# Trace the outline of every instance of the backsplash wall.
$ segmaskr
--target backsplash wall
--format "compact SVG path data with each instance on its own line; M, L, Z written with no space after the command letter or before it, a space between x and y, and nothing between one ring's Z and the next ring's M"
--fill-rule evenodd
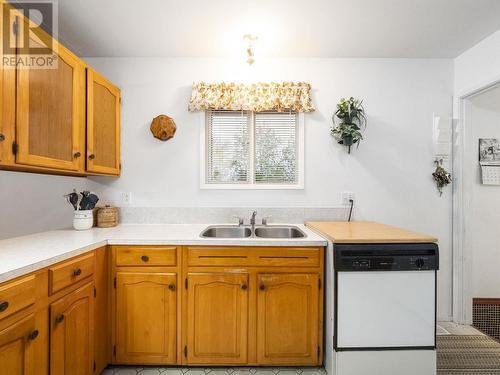
M0 239L8 238L37 232L72 227L73 210L62 195L71 192L74 187L80 191L90 188L90 180L80 177L70 177L18 172L0 171Z
M355 195L355 219L360 220L375 220L434 235L440 239L442 265L439 275L439 314L441 319L448 319L451 313L451 188L440 198L430 175L434 168L432 156L432 114L452 115L453 60L383 59L260 59L251 68L242 62L223 59L105 58L88 58L88 62L122 88L122 175L119 179L90 177L92 189L101 194L104 201L121 206L123 192L132 192L131 208L158 208L181 207L246 207L249 211L254 207L335 207L341 205L341 191L353 191ZM243 82L268 81L304 81L311 83L313 100L317 110L305 116L305 190L200 190L200 128L203 124L203 114L187 112L192 82L230 81ZM336 144L329 134L332 114L339 99L344 96L355 96L363 99L368 116L368 124L363 143L348 156L346 149ZM177 125L176 137L166 143L153 138L149 130L150 121L160 113L173 117Z

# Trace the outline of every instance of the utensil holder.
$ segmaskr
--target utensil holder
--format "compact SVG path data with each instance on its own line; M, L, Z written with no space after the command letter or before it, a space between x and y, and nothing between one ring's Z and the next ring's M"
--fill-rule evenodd
M93 226L93 210L76 210L78 211L74 211L73 226L74 230L80 230L78 231L91 229Z

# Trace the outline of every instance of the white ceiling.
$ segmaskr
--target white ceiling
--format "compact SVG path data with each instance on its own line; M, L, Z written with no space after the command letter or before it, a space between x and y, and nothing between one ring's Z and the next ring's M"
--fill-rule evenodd
M500 0L210 0L59 0L59 38L80 56L137 57L219 57L239 56L244 53L243 34L250 33L257 35L256 54L265 57L366 57L453 58L500 28Z

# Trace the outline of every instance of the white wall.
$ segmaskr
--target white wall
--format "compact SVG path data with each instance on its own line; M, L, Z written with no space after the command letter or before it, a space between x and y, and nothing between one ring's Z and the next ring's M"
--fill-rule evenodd
M89 185L89 181L84 178L47 175L17 172L0 171L0 239L44 231L68 227L72 226L72 208L66 201L63 195L70 192L75 188L80 191L86 189Z
M333 206L339 204L341 191L354 191L356 200L356 219L376 220L435 235L439 238L441 247L441 269L439 273L439 318L449 318L451 305L451 193L448 189L440 199L430 175L433 171L432 142L432 113L450 115L452 110L453 64L450 60L365 59L307 59L259 60L251 69L241 62L213 59L146 59L92 58L87 61L121 87L123 99L122 110L122 176L115 180L93 177L93 189L102 193L106 201L120 206L122 192L132 192L132 205L137 207L256 206ZM199 144L200 114L187 112L192 81L305 81L312 84L314 103L318 111L306 115L306 152L305 189L282 191L236 191L199 190ZM349 156L344 148L336 144L329 134L332 114L340 96L363 97L369 120L364 143ZM165 143L155 140L148 130L152 118L163 113L174 118L178 127L175 138Z
M471 246L472 274L472 280L471 297L476 298L500 298L500 274L497 269L500 264L500 232L497 227L500 220L500 186L481 185L481 173L478 158L479 149L478 144L478 138L500 138L500 87L478 95L466 103L467 123L470 130L470 135L467 139L464 168L468 179L468 194L470 201L470 226L466 229L469 236L468 242Z

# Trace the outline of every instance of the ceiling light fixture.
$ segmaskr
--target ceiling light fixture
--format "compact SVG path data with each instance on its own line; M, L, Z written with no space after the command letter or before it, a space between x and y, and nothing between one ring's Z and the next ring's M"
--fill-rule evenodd
M250 34L246 34L242 37L247 43L246 54L247 52L247 58L246 62L251 66L255 61L254 55L253 44L258 38L259 37Z

